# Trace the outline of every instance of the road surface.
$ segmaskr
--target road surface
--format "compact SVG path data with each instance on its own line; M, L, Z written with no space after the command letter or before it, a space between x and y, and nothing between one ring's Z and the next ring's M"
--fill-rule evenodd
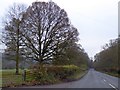
M113 88L113 90L118 90L118 78L112 76L102 73L98 72L93 69L90 69L86 75L82 78L80 80L66 83L51 85L37 86L33 86L23 87L26 88Z

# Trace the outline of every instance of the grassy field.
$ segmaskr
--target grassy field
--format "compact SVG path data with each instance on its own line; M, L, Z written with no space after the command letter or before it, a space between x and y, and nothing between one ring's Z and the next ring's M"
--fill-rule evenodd
M0 70L0 87L2 87L2 70Z
M17 85L19 85L23 83L24 82L22 78L22 70L20 70L20 74L19 75L15 75L15 69L9 70L11 69L7 70L1 70L0 73L2 73L2 77L0 77L2 81L2 82L1 86L4 87L8 86L13 87Z

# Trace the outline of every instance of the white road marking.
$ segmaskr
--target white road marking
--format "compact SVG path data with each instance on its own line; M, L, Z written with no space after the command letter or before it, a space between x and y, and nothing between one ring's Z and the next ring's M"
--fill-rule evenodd
M102 80L105 82L107 82L110 86L116 90L118 90L115 86L109 83L104 79Z
M117 88L111 84L109 84L111 87L117 90Z
M106 82L105 78L104 81Z

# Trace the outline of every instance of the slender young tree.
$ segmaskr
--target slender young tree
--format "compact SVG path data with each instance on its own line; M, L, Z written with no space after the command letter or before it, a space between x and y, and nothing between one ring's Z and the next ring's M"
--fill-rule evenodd
M3 42L7 47L7 51L9 51L8 54L12 54L13 55L14 53L16 64L16 74L19 74L19 56L20 52L21 40L20 29L21 31L22 27L21 25L23 21L23 14L26 9L26 6L23 4L15 4L11 7L10 7L5 19L3 23L4 23L4 27L2 35L4 36L2 36L3 38Z

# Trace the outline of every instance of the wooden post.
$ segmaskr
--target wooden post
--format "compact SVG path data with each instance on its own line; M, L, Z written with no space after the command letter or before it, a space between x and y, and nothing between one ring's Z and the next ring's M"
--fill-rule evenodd
M27 80L26 79L26 70L24 68L23 75L23 81Z

